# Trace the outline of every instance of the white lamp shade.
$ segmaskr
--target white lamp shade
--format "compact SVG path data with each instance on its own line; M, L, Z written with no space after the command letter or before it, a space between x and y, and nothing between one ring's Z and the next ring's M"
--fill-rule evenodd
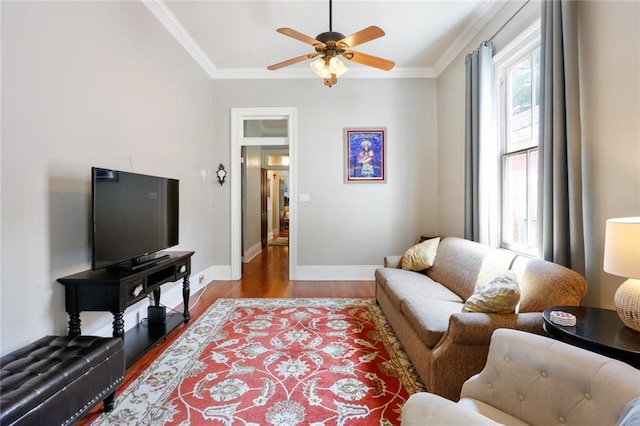
M640 279L640 217L631 217L627 218L622 218L608 219L606 223L604 258L604 271L611 274L629 278Z

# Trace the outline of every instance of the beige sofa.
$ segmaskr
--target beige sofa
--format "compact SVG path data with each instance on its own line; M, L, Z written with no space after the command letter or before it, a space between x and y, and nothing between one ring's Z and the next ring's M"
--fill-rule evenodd
M611 425L620 424L637 425L640 417L640 371L622 362L545 337L510 329L499 329L493 335L486 367L481 372L464 383L459 401L456 403L433 394L419 393L412 395L404 405L402 415L402 426L449 425L552 425L556 424L573 425Z
M509 328L543 334L541 312L548 307L564 305L578 305L586 293L587 287L584 278L576 272L555 264L458 238L450 237L441 239L433 266L424 273L400 269L401 256L386 257L384 266L375 271L377 301L398 336L414 366L429 392L454 400L458 400L462 384L471 376L478 373L485 366L492 332L499 328ZM476 286L483 284L509 269L515 271L521 290L521 298L515 314L461 313L463 304L473 293Z

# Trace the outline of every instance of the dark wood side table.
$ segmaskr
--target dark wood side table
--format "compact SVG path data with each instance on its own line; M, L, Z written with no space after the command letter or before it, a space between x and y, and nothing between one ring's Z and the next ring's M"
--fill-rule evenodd
M560 306L546 309L543 313L545 331L555 338L566 343L586 349L628 363L636 368L640 368L640 334L624 325L620 319L616 311L598 308L573 306ZM568 312L576 316L576 325L571 327L563 326L551 322L550 311L561 311Z

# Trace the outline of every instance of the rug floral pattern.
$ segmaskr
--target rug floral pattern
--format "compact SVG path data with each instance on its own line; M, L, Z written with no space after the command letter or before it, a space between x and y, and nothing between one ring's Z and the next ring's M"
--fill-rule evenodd
M118 395L114 411L99 416L92 425L170 424L177 425L221 424L290 426L297 425L400 425L401 408L409 395L424 389L387 321L373 299L311 299L220 299L171 345L134 382Z

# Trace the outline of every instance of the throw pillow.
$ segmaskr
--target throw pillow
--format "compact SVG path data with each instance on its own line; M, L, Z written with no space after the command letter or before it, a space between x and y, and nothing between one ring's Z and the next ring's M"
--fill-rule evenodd
M515 273L510 270L500 274L487 284L476 289L474 293L465 303L461 312L478 312L501 313L513 313L520 299L520 288Z
M640 424L640 397L637 397L629 402L621 414L617 424L619 426L631 426Z
M423 271L429 268L433 265L436 256L440 238L439 237L427 240L415 245L405 252L402 258L402 269L414 271Z

